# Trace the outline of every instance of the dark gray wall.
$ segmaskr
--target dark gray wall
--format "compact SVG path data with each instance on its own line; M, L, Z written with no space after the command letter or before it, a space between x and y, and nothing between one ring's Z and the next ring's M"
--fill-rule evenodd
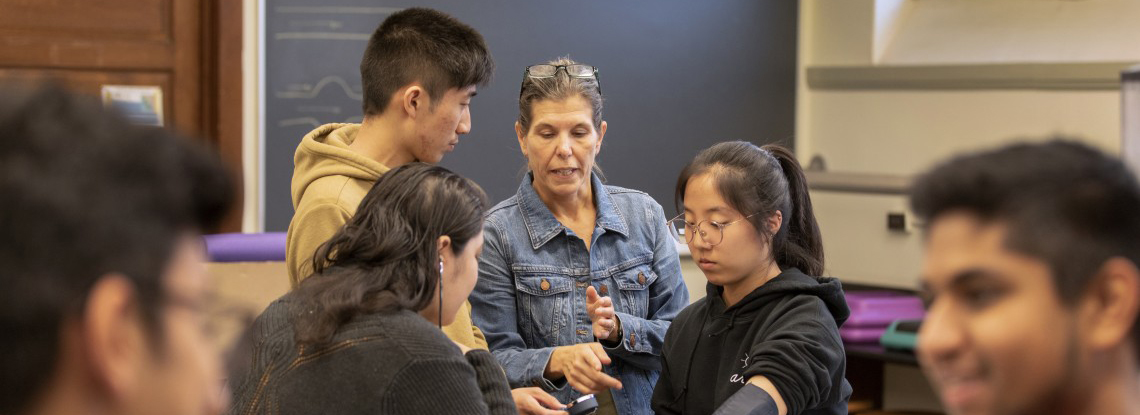
M359 61L369 34L394 8L425 6L442 10L477 28L485 37L499 67L491 85L481 89L472 106L473 130L441 164L480 183L495 203L515 193L525 167L512 127L517 115L518 90L524 66L567 55L580 62L597 66L605 98L604 117L610 125L598 160L610 184L646 191L665 207L666 215L674 214L672 191L679 169L701 149L724 140L748 140L758 144L774 142L793 145L794 117L797 2L786 0L631 0L537 1L529 0L339 1L335 7L316 0L267 0L265 46L266 126L265 131L266 231L285 230L292 215L289 193L293 153L300 138L317 123L360 121Z

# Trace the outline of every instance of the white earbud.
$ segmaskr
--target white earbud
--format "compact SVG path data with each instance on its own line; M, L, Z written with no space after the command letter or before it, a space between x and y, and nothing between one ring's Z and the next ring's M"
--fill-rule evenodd
M443 298L442 289L443 291L442 282L442 276L444 269L443 261L440 259L439 265L439 269L440 273L439 278L439 285L438 289L439 297L439 304L438 302L439 313L437 317L437 323L439 328L442 329L442 314Z

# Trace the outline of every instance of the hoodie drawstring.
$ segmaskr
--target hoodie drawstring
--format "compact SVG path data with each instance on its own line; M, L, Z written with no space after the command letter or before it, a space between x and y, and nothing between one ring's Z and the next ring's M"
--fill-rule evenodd
M707 337L711 337L719 335L731 330L734 326L735 319L737 318L737 314L740 312L741 308L735 308L729 316L729 321L727 325L723 328L713 333L709 333ZM702 330L705 322L714 317L706 315L706 319L702 323ZM705 314L711 314L711 311L710 311Z

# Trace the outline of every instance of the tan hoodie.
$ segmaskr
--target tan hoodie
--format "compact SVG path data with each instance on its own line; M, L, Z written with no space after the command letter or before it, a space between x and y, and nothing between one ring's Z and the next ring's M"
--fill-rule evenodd
M319 246L330 238L354 215L358 206L380 175L388 171L388 167L349 148L360 128L360 124L326 124L315 129L303 138L295 153L291 193L295 212L288 229L286 252L286 260L291 283L294 288L312 272L312 256ZM487 343L481 332L471 321L469 303L465 302L458 312L454 323L442 328L446 335L453 340L473 348L487 349Z

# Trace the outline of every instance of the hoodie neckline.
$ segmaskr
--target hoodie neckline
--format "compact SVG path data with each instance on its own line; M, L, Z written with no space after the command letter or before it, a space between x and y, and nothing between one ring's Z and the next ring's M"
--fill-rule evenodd
M767 297L791 295L812 295L820 298L827 306L838 324L842 324L848 317L850 312L845 300L841 283L835 278L808 276L797 268L791 267L786 269L745 296L738 302L730 307L725 304L722 287L708 283L706 288L709 301L708 318L722 316L728 313L732 313L731 318L735 318L755 312L770 302Z

